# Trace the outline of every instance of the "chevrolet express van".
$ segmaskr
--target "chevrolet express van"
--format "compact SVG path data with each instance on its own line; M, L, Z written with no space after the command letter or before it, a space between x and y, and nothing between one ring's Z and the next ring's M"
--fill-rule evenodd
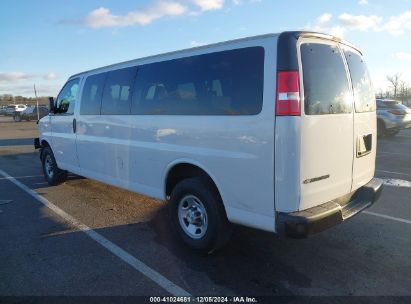
M361 50L349 43L328 35L308 32L284 32L219 43L125 62L88 71L71 76L55 100L51 99L51 113L39 121L39 136L34 145L41 150L41 159L45 178L51 186L65 181L67 171L168 202L172 224L181 240L194 250L210 252L222 246L229 237L231 222L292 237L302 238L339 224L375 202L381 191L381 182L374 179L376 151L376 114L375 97Z

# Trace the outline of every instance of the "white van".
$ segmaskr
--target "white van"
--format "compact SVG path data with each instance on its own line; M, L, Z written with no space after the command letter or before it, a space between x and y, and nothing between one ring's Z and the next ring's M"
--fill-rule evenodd
M39 125L40 138L35 140L35 148L41 148L41 158L45 177L52 186L64 181L68 171L105 183L168 201L173 225L182 241L195 250L209 252L221 246L229 238L230 222L298 238L305 237L336 225L374 203L381 193L381 183L374 178L376 151L376 122L375 97L361 51L349 43L328 35L308 32L285 32L242 39L129 61L73 75L64 86L52 107L50 115L41 119Z

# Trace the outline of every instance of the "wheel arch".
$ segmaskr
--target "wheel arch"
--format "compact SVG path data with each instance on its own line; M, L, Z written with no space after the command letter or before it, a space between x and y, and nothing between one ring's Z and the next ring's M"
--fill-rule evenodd
M380 118L377 118L377 123L382 123L385 128L385 126L386 125L384 119Z
M40 142L41 146L44 147L50 147L51 149L51 146L47 140L46 139L42 139Z
M224 195L221 190L219 183L216 178L206 167L196 161L185 159L181 159L173 162L168 165L165 171L164 176L164 184L163 189L164 197L167 199L170 195L173 189L177 183L186 178L195 177L202 177L206 179L214 189L219 196L222 202L225 210L224 198L223 200Z

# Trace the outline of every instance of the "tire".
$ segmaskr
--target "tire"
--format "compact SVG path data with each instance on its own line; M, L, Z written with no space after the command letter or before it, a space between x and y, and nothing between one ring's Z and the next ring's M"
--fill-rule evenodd
M203 178L196 177L183 180L176 185L172 191L169 203L169 215L174 229L179 239L187 246L191 249L196 252L209 254L221 248L228 240L231 234L231 226L227 219L223 204L217 191L213 185Z
M67 179L67 171L62 170L58 168L54 155L50 147L46 147L42 149L41 159L42 163L42 167L45 178L49 185L54 186L55 186L63 182Z
M378 120L377 123L377 137L381 137L385 136L386 131L385 130L385 125L383 121Z
M389 131L391 132L386 131L385 134L386 137L391 138L395 136L399 133L398 129L397 131Z
M13 117L14 121L17 122L21 122L22 119L20 114L15 114Z

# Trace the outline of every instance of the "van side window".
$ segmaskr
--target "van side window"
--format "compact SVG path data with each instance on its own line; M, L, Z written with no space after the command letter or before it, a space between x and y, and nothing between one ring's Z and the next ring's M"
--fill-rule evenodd
M73 114L74 112L77 95L79 87L79 78L68 81L63 88L57 98L57 105L58 113L56 114Z
M105 83L103 95L102 102L101 114L111 115L130 114L132 91L134 80L136 75L137 67L131 67L108 72L107 77Z
M83 90L82 95L80 109L80 113L84 115L99 115L100 113L101 103L104 85L106 77L106 73L103 73L94 75L87 77Z
M348 80L346 71L341 53L337 46L317 43L305 43L301 45L301 56L303 72L304 92L304 102L305 114L310 115L336 114L343 113L350 113L352 110L352 98L350 95Z
M139 66L134 89L132 105L132 114L155 115L256 115L262 110L263 95L264 63L264 48L260 47L247 48L218 52L143 65Z
M353 88L355 103L355 108L356 112L366 112L375 111L375 96L372 85L367 68L363 59L360 54L354 52L350 50L345 50L345 54L350 72Z

